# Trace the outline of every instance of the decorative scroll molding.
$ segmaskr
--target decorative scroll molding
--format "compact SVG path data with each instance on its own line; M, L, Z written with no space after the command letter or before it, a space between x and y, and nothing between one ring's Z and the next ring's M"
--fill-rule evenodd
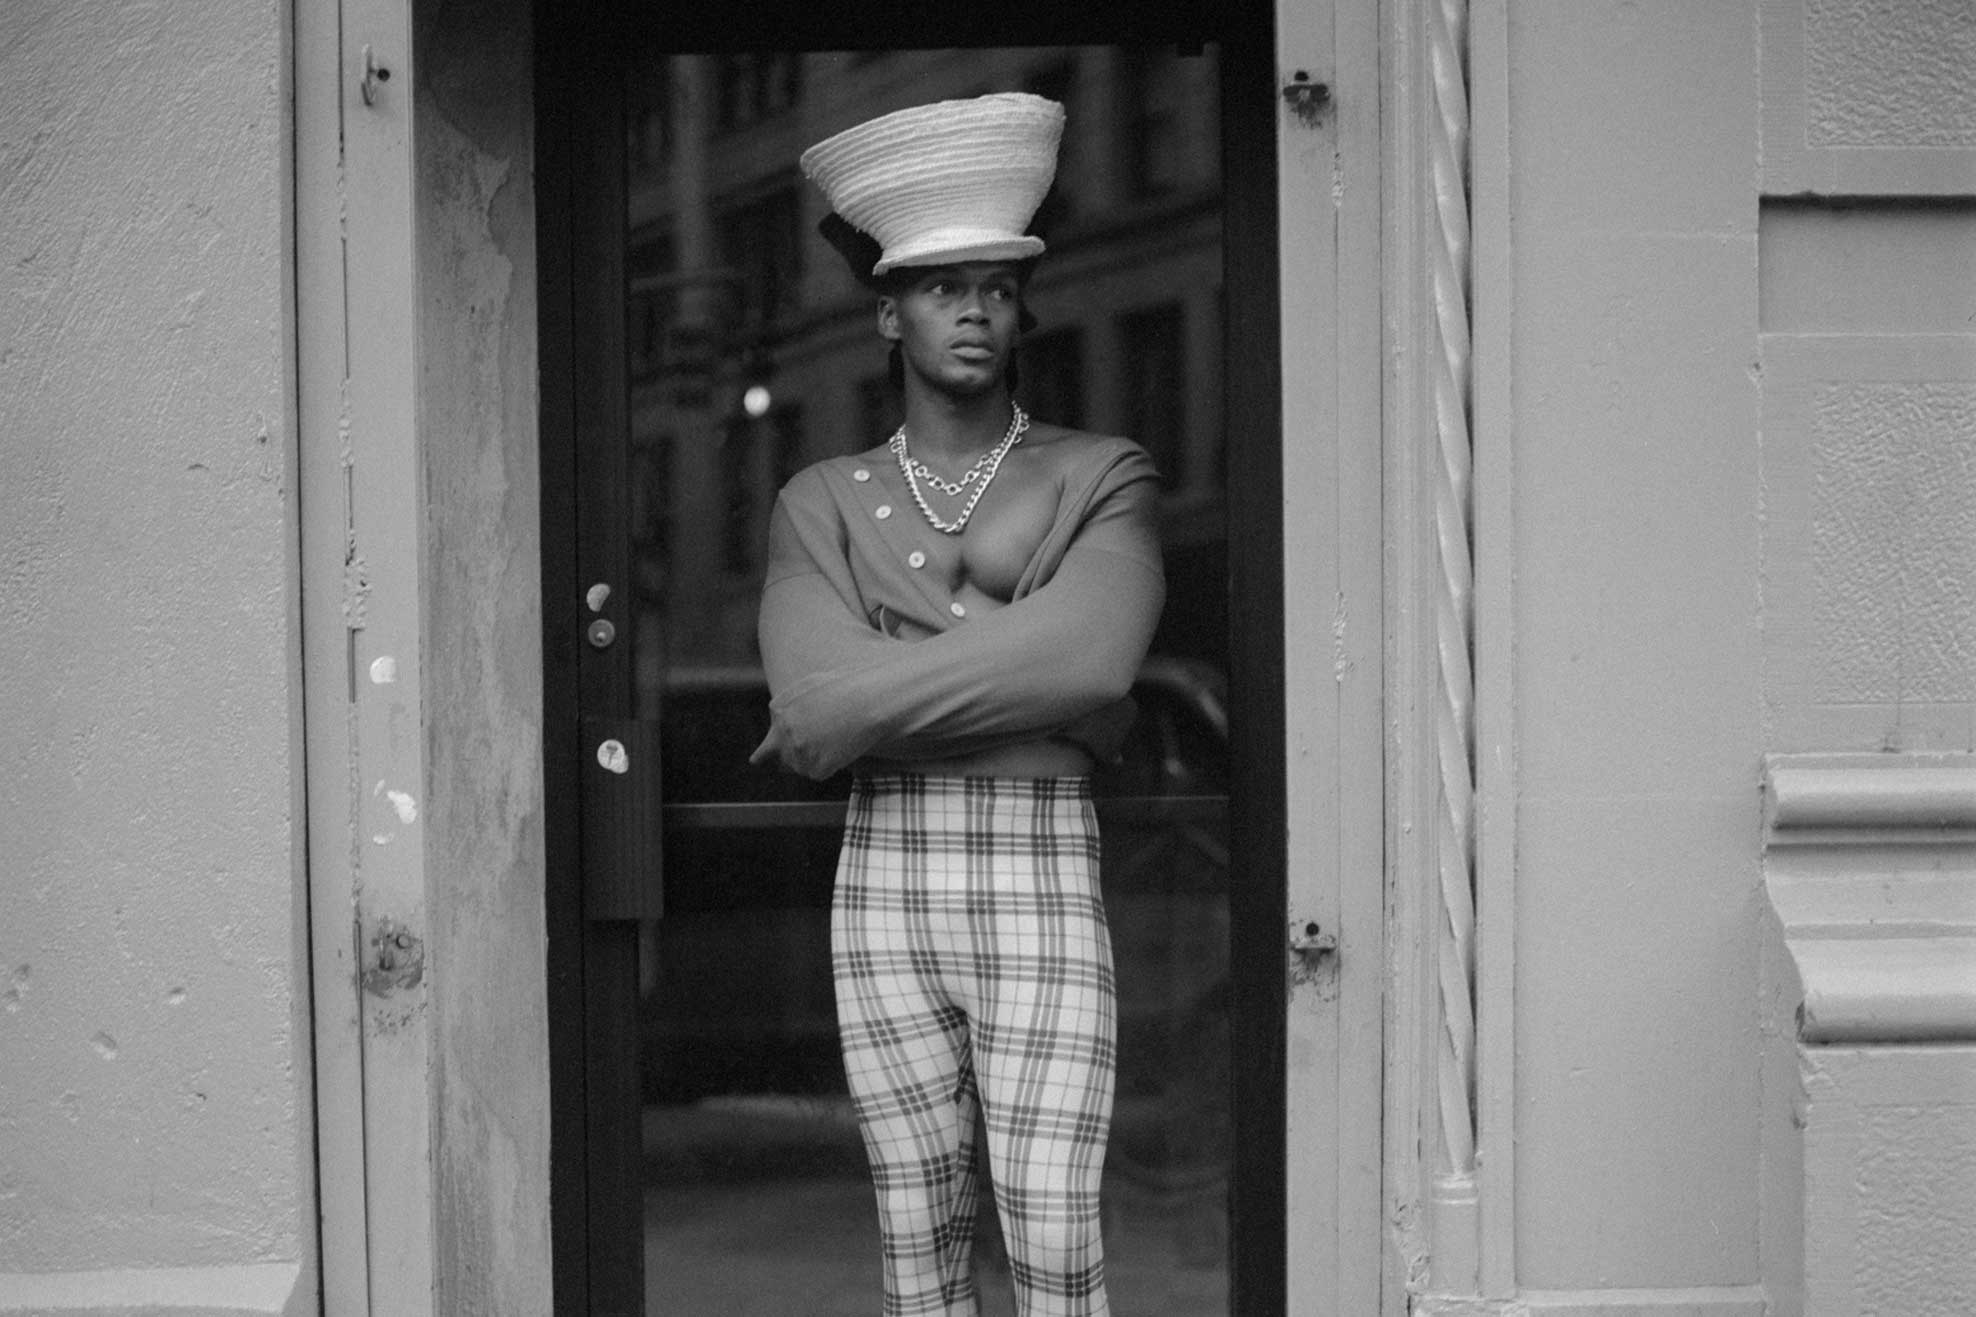
M1976 1041L1976 755L1778 755L1767 762L1764 787L1766 824L1765 889L1802 991L1796 1014L1799 1040L1807 1044L1908 1044Z
M1466 0L1438 0L1427 7L1427 53L1436 113L1429 126L1432 189L1438 223L1430 288L1438 353L1434 395L1438 461L1433 472L1437 587L1435 629L1439 679L1435 723L1440 784L1437 851L1443 919L1436 958L1442 1022L1438 1076L1442 1173L1467 1178L1474 1170L1474 935L1473 856L1474 822L1471 505L1472 462L1468 424L1470 368L1468 289L1470 259L1467 188L1468 110L1465 76Z

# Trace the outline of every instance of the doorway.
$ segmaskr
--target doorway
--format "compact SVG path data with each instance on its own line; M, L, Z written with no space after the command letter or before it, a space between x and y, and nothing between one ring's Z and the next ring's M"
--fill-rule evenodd
M1226 472L1276 468L1273 236L1253 218L1275 204L1267 152L1229 151L1270 107L1230 94L1267 56L1268 14L1132 15L1130 46L1116 23L999 9L994 20L914 13L912 50L869 45L887 26L768 5L717 25L688 14L543 21L539 196L545 232L544 455L555 1177L558 1309L597 1312L749 1313L756 1298L818 1314L876 1310L877 1226L836 1052L825 927L844 783L815 786L746 767L767 715L752 630L766 520L775 488L808 461L873 446L897 423L867 305L815 235L795 157L811 140L896 106L992 90L1032 90L1066 102L1073 123L1055 193L1039 218L1053 249L1030 291L1041 324L1022 352L1022 396L1039 416L1140 439L1160 462L1170 602L1137 692L1143 712L1125 757L1098 782L1121 1009L1119 1105L1106 1177L1110 1283L1123 1311L1265 1313L1282 1309L1283 1200L1281 529L1272 499L1230 516ZM1008 1310L984 1211L985 1310Z

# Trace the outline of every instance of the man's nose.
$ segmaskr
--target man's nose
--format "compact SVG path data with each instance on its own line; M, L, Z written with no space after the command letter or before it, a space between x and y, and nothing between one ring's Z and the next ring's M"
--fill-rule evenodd
M963 319L975 320L985 322L987 319L984 296L978 289L965 294L960 307L960 314Z

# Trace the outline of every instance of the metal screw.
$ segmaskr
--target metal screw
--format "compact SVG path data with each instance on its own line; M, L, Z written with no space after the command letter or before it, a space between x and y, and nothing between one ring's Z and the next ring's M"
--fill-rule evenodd
M391 76L390 69L378 62L371 46L367 44L362 47L363 73L360 83L360 94L364 105L368 107L375 105L379 85L388 82Z

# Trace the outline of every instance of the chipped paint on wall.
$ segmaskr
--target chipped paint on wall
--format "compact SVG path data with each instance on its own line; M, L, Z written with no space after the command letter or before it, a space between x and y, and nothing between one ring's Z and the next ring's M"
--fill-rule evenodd
M428 983L445 1081L435 1149L436 1239L443 1310L526 1317L549 1309L548 1114L543 1088L514 1082L513 1057L526 1054L546 1066L547 1022L544 994L524 987L545 977L539 502L536 465L535 246L527 100L511 90L529 85L529 7L502 0L477 7L433 6L420 10L416 53L420 76L420 279L436 292L423 300L420 346L425 379L419 415L433 515L428 528L429 633L425 657L428 771L447 791L426 793L423 816L444 894L427 935L440 973Z

